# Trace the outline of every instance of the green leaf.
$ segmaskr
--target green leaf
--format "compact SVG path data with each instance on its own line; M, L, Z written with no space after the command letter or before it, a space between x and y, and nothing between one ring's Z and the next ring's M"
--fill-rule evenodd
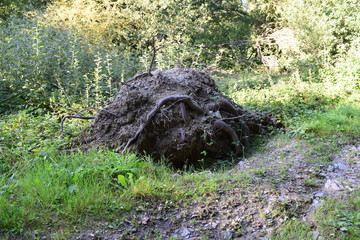
M129 187L128 186L128 184L124 175L119 175L118 174L117 179L119 183L120 184L125 188Z
M70 185L68 189L70 193L74 193L78 191L77 185L75 184L71 184L73 185Z

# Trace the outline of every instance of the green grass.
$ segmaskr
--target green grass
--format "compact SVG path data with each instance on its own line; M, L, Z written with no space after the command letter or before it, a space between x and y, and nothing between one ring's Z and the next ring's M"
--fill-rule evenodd
M310 132L322 135L330 135L339 134L356 136L360 136L360 106L343 105L339 105L328 111L315 114L312 119L304 123L307 132Z
M0 214L0 224L4 228L19 230L27 226L32 225L38 226L42 224L48 224L52 222L56 219L61 219L71 221L78 219L78 216L104 216L107 211L119 208L126 208L130 204L122 200L122 193L127 190L117 180L117 176L132 174L131 182L136 182L139 178L141 170L148 164L134 154L131 155L121 156L110 151L97 151L97 152L65 154L57 155L55 152L46 159L36 159L34 162L29 159L29 163L23 170L12 173L15 174L9 179L1 179L2 190L0 196L2 202ZM130 183L130 178L125 180ZM10 220L7 216L11 216Z
M277 227L272 236L271 240L296 239L304 239L302 240L312 239L314 231L318 231L320 236L324 239L333 239L352 240L359 239L360 233L360 191L356 191L350 194L346 194L333 198L327 198L315 212L313 222L309 221L305 222L299 219L291 219L285 222L281 225Z
M359 118L360 104L358 100L360 96L359 81L356 77L350 78L339 79L335 82L331 79L324 78L323 81L309 79L305 79L296 72L294 74L288 75L280 75L276 76L260 74L243 73L236 76L224 77L218 77L220 88L236 101L239 104L247 108L270 113L287 127L287 132L291 135L302 135L312 133L317 133L328 136L335 134L349 134L353 136L359 135Z
M274 235L270 238L273 240L286 240L290 239L305 240L312 239L311 232L311 225L295 218L287 221L275 230Z
M359 239L360 233L360 191L358 190L351 193L347 193L340 196L334 198L330 198L326 199L324 203L318 208L314 216L315 225L317 226L321 235L326 239Z

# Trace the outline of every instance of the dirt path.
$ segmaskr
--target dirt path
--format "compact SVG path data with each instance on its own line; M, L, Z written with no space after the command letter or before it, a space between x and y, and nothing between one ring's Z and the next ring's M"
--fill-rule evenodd
M351 144L342 147L340 153L333 153L324 157L317 154L316 150L310 143L300 140L276 138L266 144L263 150L240 162L236 167L227 173L235 179L220 183L216 191L207 192L201 199L195 200L189 204L179 204L167 201L151 201L135 210L117 227L109 226L109 223L97 223L91 228L77 231L72 235L72 239L232 239L267 239L278 225L291 218L295 218L310 221L315 208L321 205L325 197L334 196L359 189L360 179L360 144ZM316 230L308 235L315 239L323 239ZM208 171L201 173L212 177L212 172ZM239 181L239 176L243 176L243 181Z

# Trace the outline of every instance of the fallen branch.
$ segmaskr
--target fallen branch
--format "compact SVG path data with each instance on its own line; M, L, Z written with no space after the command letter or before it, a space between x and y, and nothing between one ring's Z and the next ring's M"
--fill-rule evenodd
M64 133L63 128L63 124L65 120L65 119L70 118L86 119L87 120L91 119L95 119L95 116L91 116L87 117L83 116L71 115L67 115L69 116L64 116L61 121L60 126L60 132L63 133Z

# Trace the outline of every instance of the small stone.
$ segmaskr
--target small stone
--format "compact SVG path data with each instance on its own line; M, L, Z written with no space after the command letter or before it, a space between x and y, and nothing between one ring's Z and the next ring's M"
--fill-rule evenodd
M189 228L184 227L183 229L182 227L181 234L182 237L187 237L190 233L191 232L187 229Z
M314 194L315 197L322 198L325 196L324 192L318 192Z
M321 204L321 202L315 199L313 199L312 204L316 207L320 206Z
M334 170L334 166L333 165L329 165L327 169L329 172L333 172Z
M340 162L335 164L334 163L335 168L342 170L345 170L349 168L344 164Z
M336 192L341 191L345 189L345 187L342 183L337 180L335 180L329 179L325 184L324 190L327 192Z
M267 215L271 215L271 213L272 213L270 209L266 209L264 213Z
M313 239L314 240L318 240L318 239L320 235L319 231L317 230L313 232L312 240Z

